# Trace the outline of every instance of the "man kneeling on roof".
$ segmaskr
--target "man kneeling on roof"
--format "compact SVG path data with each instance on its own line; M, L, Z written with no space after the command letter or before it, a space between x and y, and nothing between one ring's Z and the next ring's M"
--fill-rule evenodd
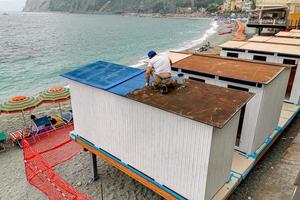
M173 86L175 81L171 79L171 68L172 62L168 55L166 54L162 54L158 55L155 51L151 51L147 54L150 60L147 67L146 74L146 86L149 86L150 80L150 75L152 75L153 79L153 85L154 87L159 89L163 87Z

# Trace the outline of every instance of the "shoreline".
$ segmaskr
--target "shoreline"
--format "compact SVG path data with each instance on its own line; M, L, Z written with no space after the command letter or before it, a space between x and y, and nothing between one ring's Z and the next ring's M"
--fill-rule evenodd
M170 18L189 19L203 19L212 18L212 16L208 13L195 12L191 13L167 13L163 14L159 13L145 13L127 12L123 12L125 13L119 12L114 13L106 12L70 12L64 11L66 12L60 11L25 11L21 10L23 11L1 11L1 13L7 13L5 14L14 13L35 13L39 14L43 13L48 14L46 13L63 14L72 14L77 15L75 14L84 15L109 15L128 16L142 17L161 18Z
M228 30L227 25L228 27L228 24L220 23L223 21L214 21L212 18L210 24L211 25L209 29L208 29L202 34L200 38L196 39L192 39L185 42L186 43L195 43L191 45L182 44L181 46L166 50L159 53L165 53L170 51L186 53L196 53L195 49L202 47L205 42L210 42L211 46L211 48L206 52L202 53L219 54L220 49L218 48L218 44L219 45L234 38L234 32L230 34L226 35L218 35L219 32L227 31ZM139 60L134 64L130 64L130 66L137 67L142 67L148 59L145 57ZM203 19L211 19L209 18L200 18ZM233 24L233 25L235 29L235 24ZM211 34L208 32L212 32ZM216 25L213 24L216 23Z

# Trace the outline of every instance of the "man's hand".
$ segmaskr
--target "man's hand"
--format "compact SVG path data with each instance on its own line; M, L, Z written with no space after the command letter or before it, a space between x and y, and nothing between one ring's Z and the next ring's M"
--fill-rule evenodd
M148 82L145 84L145 87L149 87L150 86Z

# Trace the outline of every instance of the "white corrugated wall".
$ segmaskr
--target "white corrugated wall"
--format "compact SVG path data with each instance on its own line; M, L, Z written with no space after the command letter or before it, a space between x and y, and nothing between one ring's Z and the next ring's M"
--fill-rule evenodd
M244 88L249 89L249 92L255 93L255 96L247 103L245 112L244 119L241 136L240 140L240 144L236 149L245 153L250 154L256 152L252 150L252 146L254 142L254 137L257 132L256 125L257 127L258 118L260 110L260 106L262 98L263 90L262 88L255 87L242 84L225 81L221 80L220 81L218 77L213 78L209 78L201 76L185 73L185 77L187 78L192 77L199 78L205 80L205 83L227 88L229 84L230 85L231 85Z
M212 141L212 146L218 148L212 148L210 154L209 166L208 173L207 186L205 199L211 199L215 195L215 191L220 189L228 179L230 172L231 168L235 142L238 126L238 122L240 115L239 111L234 117L226 126L221 129L214 128ZM220 169L219 165L224 167Z
M279 120L287 85L288 80L290 72L290 68L288 68L283 72L275 79L268 85L264 88L263 92L263 96L261 104L261 107L259 115L258 122L256 129L256 135L255 133L254 143L252 147L252 151L257 150L260 145L264 142L266 138L272 134L277 125Z
M300 104L300 58L298 61L297 70L295 76L293 87L291 92L290 101L296 104Z
M263 91L263 90L264 89L255 87L242 84L235 83L219 80L218 79L217 85L223 87L228 87L228 85L231 85L243 88L248 88L250 92L255 93L255 96L246 104L246 108L245 112L244 119L241 136L240 141L240 145L235 148L247 154L251 154L255 151L252 151L252 147L254 138L256 133L259 113L261 109L261 103ZM262 110L263 112L266 110Z
M72 105L74 112L75 132L101 148L105 150L156 180L189 199L199 200L204 199L206 188L207 174L209 166L209 160L213 128L198 122L137 102L104 91L71 81L70 85L71 87ZM226 166L219 165L214 168L217 171L222 171L230 167L231 163ZM220 154L224 151L214 144L215 151ZM225 182L223 175L220 177L213 177L219 179L220 182ZM227 144L227 149L233 148L232 142ZM227 158L224 156L220 159L231 159L232 155ZM231 137L233 136L224 133L224 137Z

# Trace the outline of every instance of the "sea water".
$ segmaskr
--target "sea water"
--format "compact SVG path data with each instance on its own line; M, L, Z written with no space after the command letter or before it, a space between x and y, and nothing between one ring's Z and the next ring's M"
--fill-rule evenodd
M152 18L110 15L95 15L73 14L51 13L10 13L7 15L0 15L0 99L5 99L17 95L33 95L52 86L62 85L66 84L66 80L58 75L71 70L81 65L97 61L102 60L129 65L134 65L146 58L146 53L150 50L155 50L160 52L172 49L180 49L189 48L197 44L202 42L216 31L218 25L211 19L182 19Z

